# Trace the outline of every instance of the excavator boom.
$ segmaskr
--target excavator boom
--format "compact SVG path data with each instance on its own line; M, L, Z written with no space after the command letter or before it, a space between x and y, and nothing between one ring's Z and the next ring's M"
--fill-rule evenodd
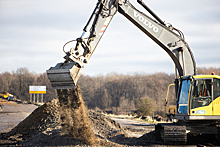
M183 76L192 75L196 75L196 66L194 58L192 53L188 45L185 41L182 32L176 29L172 25L167 25L152 11L140 0L137 2L142 5L155 19L155 20L151 18L145 14L134 7L129 1L115 0L99 0L89 20L84 28L81 36L75 40L77 44L67 52L65 52L64 63L58 63L55 67L51 67L47 72L48 77L54 89L72 89L76 84L81 74L83 69L89 60L96 48L106 29L109 25L112 19L117 12L121 13L124 16L154 41L169 54L175 65L178 72L179 77ZM84 35L89 31L89 37L84 39Z
M56 89L70 89L74 88L81 74L83 69L88 62L88 61L95 50L99 42L110 22L113 16L117 13L118 1L110 0L105 1L103 0L99 0L89 20L83 30L83 32L81 36L75 40L77 42L76 43L75 47L70 49L70 51L64 53L66 54L64 58L65 59L64 63L58 63L55 67L51 67L48 71L47 69L47 75L50 81L53 88ZM84 38L84 36L87 32L89 29L89 36L88 38Z

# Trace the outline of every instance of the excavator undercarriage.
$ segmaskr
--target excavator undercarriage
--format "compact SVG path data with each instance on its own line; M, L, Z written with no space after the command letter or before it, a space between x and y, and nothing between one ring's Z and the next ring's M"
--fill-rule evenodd
M176 125L172 123L168 124L167 123L163 124L161 123L155 127L155 131L157 135L165 144L186 144L187 140L186 126L184 126Z
M157 135L164 143L165 144L186 144L187 142L187 134L201 135L202 134L214 135L213 137L217 138L215 139L219 141L220 141L220 122L218 121L209 121L200 120L196 121L179 121L175 123L159 123L159 124L155 126L155 131Z

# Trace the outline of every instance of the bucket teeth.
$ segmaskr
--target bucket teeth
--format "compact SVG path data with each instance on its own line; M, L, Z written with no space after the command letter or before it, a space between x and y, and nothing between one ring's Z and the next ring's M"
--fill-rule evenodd
M68 62L66 63L58 63L55 67L51 67L50 69L46 71L47 73L48 78L50 81L53 88L54 89L71 89L75 88L75 86L81 74L82 70L82 68L77 67L75 62Z

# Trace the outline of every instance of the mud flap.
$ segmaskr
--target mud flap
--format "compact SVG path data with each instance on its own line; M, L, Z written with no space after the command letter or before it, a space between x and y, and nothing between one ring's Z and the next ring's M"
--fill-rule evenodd
M82 68L79 68L75 62L66 62L62 63L58 63L55 67L51 67L50 69L45 72L47 72L47 76L50 81L53 88L54 89L73 89L75 87L78 80L82 72Z

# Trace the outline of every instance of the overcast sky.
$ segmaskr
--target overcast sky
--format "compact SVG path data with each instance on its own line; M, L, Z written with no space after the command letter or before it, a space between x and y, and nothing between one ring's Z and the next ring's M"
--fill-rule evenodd
M27 67L31 72L42 73L59 62L64 62L63 58L64 54L62 50L63 45L68 41L80 37L83 29L96 5L97 0L0 0L0 73L6 71L16 71L17 68L23 67ZM118 13L113 19L88 64L84 69L83 74L90 75L106 74L111 72L115 72L123 74L127 74L137 72L152 73L159 72L174 73L174 65L168 54L123 16ZM142 0L166 23L170 23L184 33L187 42L191 48L195 58L198 67L213 67L220 68L220 0ZM147 13L135 0L129 1L140 10Z

